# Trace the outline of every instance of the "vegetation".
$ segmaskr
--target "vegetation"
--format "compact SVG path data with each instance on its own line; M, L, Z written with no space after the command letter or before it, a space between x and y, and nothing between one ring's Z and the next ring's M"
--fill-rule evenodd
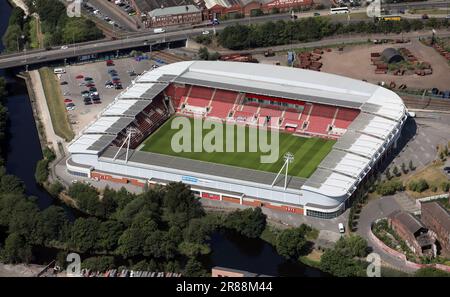
M66 8L63 3L57 0L26 0L31 13L37 13L40 17L42 32L44 35L44 40L45 46L52 46L64 44L81 42L103 38L102 31L98 29L92 21L82 17L67 17Z
M307 245L306 234L312 230L308 225L303 224L297 228L292 228L283 230L278 236L276 242L276 248L278 253L288 259L292 259L297 260L301 255L305 255L307 252Z
M69 141L74 137L74 133L71 128L67 115L64 103L64 98L63 98L59 84L50 68L45 67L38 70L41 77L43 87L52 122L53 127L57 135L63 138L67 141Z
M56 157L54 153L50 148L46 147L43 151L43 156L45 157L41 160L39 160L36 167L35 176L36 181L40 184L44 184L47 180L49 175L49 169L48 167L50 162L52 162Z
M390 180L388 180L381 183L377 185L376 190L377 193L383 196L388 195L392 195L396 193L398 191L403 191L404 189L403 183L400 180L394 179Z
M244 25L238 24L226 27L218 36L218 41L223 47L235 50L287 44L298 42L306 42L319 40L325 37L336 35L352 33L399 33L420 30L426 28L447 28L449 24L449 20L431 18L425 21L415 19L413 20L403 19L400 21L381 21L377 22L369 21L363 21L352 23L332 23L330 19L322 17L316 17L312 18L302 18L295 21L286 21L280 20L276 22L269 22L258 24Z
M260 157L270 153L262 153L258 147L258 152L249 152L249 142L247 139L245 145L246 145L245 152L236 152L237 134L236 130L234 131L235 143L234 153L227 152L226 147L220 147L222 151L210 152L206 154L203 152L194 152L193 145L189 145L191 151L176 152L172 150L171 142L178 129L171 129L171 123L177 117L174 117L162 126L145 141L142 150L157 153L222 164L277 173L283 165L283 155L289 151L294 153L294 161L289 167L289 174L293 176L308 177L314 172L320 162L330 151L336 141L319 138L307 138L297 137L287 133L279 133L279 145L280 149L277 162L271 163L261 163ZM212 129L203 129L202 134L206 136ZM249 135L249 130L254 128L245 127L245 135ZM226 125L223 125L223 136L226 136ZM192 129L194 126L193 119L189 119ZM301 151L297 147L302 147ZM221 142L226 144L226 141Z
M434 268L430 268L426 267L428 268L423 268L419 269L415 272L414 276L419 277L450 277L450 273Z
M3 44L6 51L20 51L25 48L29 47L30 38L29 33L29 25L22 9L15 7L12 10L7 29L2 38Z
M217 52L213 53L210 53L206 47L201 47L198 52L198 55L201 60L218 60L220 56L221 55Z
M262 213L261 208L250 208L243 210L238 210L228 215L224 222L224 226L228 228L236 230L239 233L245 236L252 238L256 238L260 236L264 230L266 226L266 215Z
M421 178L420 180L414 181L414 180L409 183L408 188L409 190L421 193L429 188L429 185L425 179Z
M348 237L342 237L338 240L333 249L327 249L324 253L321 258L320 268L324 271L330 273L335 276L341 277L364 276L365 263L359 259L366 256L368 252L367 243L363 238L357 235L352 235Z

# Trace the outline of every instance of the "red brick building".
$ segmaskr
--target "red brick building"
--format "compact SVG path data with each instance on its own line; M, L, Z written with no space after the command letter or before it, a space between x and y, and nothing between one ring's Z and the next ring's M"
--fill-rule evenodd
M202 13L200 9L193 5L188 5L184 6L178 6L163 8L159 8L153 10L147 14L147 20L143 23L145 23L147 27L163 27L175 25L186 24L194 24L202 22Z
M450 215L446 209L442 205L437 202L431 202L429 203L422 203L421 208L421 219L424 224L434 233L439 245L441 249L441 254L448 256L450 256Z
M214 17L219 18L226 15L231 16L238 14L246 16L254 15L259 10L266 14L273 12L274 9L284 12L294 9L304 8L312 6L313 2L312 0L205 0L205 5L208 10L210 20Z
M400 211L396 211L390 215L389 214L388 220L389 224L394 231L405 241L408 246L416 255L421 256L430 256L434 257L436 254L436 250L435 241L429 232L429 230L416 218L411 214L406 212Z

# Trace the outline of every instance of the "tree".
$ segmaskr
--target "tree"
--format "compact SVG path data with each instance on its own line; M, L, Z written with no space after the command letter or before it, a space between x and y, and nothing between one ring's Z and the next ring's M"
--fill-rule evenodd
M205 214L203 209L198 198L194 196L189 187L179 181L178 183L169 183L165 189L164 199L165 217L168 222L170 226L178 226L183 229L188 223L191 219L201 217Z
M58 181L54 181L56 182L51 183L49 187L49 192L53 197L57 197L64 189L64 186Z
M350 258L359 257L364 257L367 255L368 247L367 242L365 239L358 235L350 235L349 237L345 238L341 237L336 243L335 247L333 247L344 255Z
M385 174L386 177L389 181L392 177L390 172L390 168L387 168Z
M75 221L72 227L70 241L71 246L77 250L84 253L94 249L98 238L98 231L100 227L100 221L95 218L79 218L75 220Z
M241 234L248 237L253 238L259 237L264 230L266 225L266 215L262 213L262 209L258 207L256 208L248 208L244 210L238 210L231 213L226 217L224 224L225 227L235 230Z
M124 232L125 228L121 222L109 220L110 221L101 222L98 232L98 240L96 246L98 250L110 251L114 251L118 245L118 241L120 237Z
M35 172L35 178L38 183L41 184L45 183L47 180L49 175L48 168L48 160L44 159L37 161L37 164Z
M109 256L103 256L99 257L91 257L83 260L82 263L82 268L85 268L93 271L104 272L115 267L114 258L115 257Z
M406 167L405 163L402 163L401 166L401 170L403 174L407 174L408 173L408 169Z
M276 248L278 253L286 258L295 260L296 259L305 252L305 248L307 244L307 240L305 238L305 233L302 229L298 228L294 228L288 229L282 231L277 237L276 244Z
M185 267L184 270L183 276L188 277L202 277L207 276L207 273L200 262L193 258L190 258L187 262Z
M8 235L5 241L5 245L1 256L3 261L14 264L19 263L29 263L32 258L32 254L31 245L27 241L24 236L17 233L12 233Z
M343 256L340 252L333 249L327 249L321 257L320 268L324 271L338 277L345 277L362 276L362 268L356 260Z
M397 166L394 166L392 173L396 176L400 176L400 173Z
M205 47L200 47L200 49L198 51L198 55L201 60L208 60L209 58L209 52L207 48Z
M64 232L66 227L69 223L65 212L63 208L58 206L51 206L39 213L36 225L36 235L38 244L47 244L54 240L60 241L64 239L65 235Z

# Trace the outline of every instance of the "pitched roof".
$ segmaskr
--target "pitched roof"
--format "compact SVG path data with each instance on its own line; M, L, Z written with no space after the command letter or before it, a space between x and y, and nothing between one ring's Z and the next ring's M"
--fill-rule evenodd
M420 221L411 214L403 211L397 211L388 216L391 217L389 218L395 219L401 224L406 227L407 230L413 234L425 227Z
M447 230L450 232L450 215L449 213L440 203L436 202L430 202L426 203L422 203L421 208L422 206L422 210L426 210L431 213L436 220Z

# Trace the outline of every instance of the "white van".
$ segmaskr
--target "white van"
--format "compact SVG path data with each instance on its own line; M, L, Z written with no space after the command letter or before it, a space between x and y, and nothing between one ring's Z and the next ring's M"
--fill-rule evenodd
M64 68L55 68L54 70L54 74L65 74L66 72Z
M339 222L338 227L340 233L345 233L345 228L343 224L344 223L340 223Z
M154 30L154 34L158 34L163 33L166 31L162 28L155 28Z

